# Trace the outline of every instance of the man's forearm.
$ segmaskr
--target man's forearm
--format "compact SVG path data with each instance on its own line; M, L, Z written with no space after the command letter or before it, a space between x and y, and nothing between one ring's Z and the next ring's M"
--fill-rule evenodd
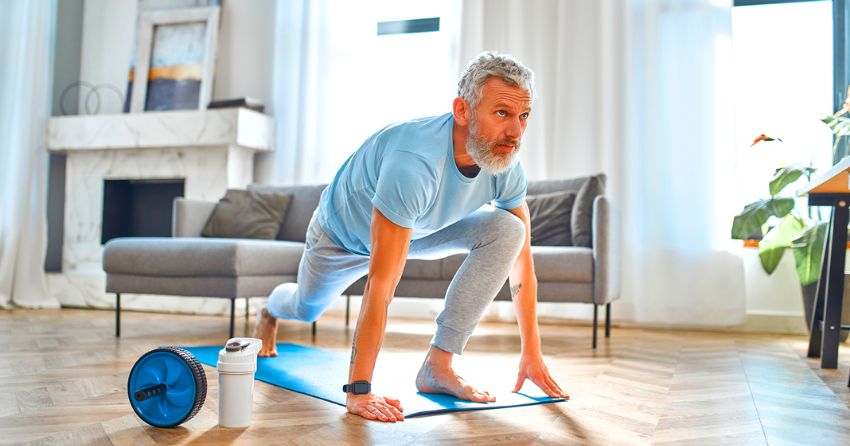
M522 354L541 354L539 333L537 321L536 301L537 291L537 281L532 269L522 268L518 265L514 268L525 271L516 271L517 274L511 274L511 284L510 288L512 300L515 306L522 344Z
M387 318L388 306L393 294L393 288L385 284L377 283L370 278L365 291L352 344L351 361L350 365L349 382L361 380L371 381L377 357L383 342Z
M516 309L522 344L522 355L541 354L540 342L537 321L536 303L537 295L537 284L530 244L531 230L527 205L524 203L520 206L510 211L524 222L526 230L526 239L509 276L511 297Z

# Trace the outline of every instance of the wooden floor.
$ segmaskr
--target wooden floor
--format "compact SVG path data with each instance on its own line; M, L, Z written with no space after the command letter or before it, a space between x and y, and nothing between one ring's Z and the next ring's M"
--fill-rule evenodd
M588 326L542 326L543 345L551 372L573 399L567 403L413 418L397 424L381 424L345 414L344 408L257 381L253 422L249 429L222 429L217 427L217 390L215 369L205 367L210 388L204 407L195 418L176 429L151 428L135 416L126 398L127 373L141 354L160 345L209 345L224 342L228 323L225 318L124 312L123 338L113 338L113 314L104 310L0 310L0 443L89 444L150 444L159 443L336 445L341 444L484 444L758 444L849 445L850 437L850 390L847 386L850 348L843 345L839 370L821 370L816 360L806 360L804 337L614 328L611 340L603 340L598 351L591 350ZM461 374L475 380L505 375L503 386L510 391L515 376L519 343L515 324L482 324L471 341L466 354L456 362ZM419 361L431 338L432 323L424 321L390 321L385 347L378 366L390 367L394 360ZM279 339L348 352L352 336L340 319L321 319L317 337L311 337L308 324L286 323ZM245 320L239 320L238 331L249 329Z

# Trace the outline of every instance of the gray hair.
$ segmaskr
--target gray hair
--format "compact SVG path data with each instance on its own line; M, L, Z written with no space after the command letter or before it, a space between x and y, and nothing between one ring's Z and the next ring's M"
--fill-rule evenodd
M488 51L481 54L469 63L465 69L458 84L458 96L462 98L468 102L473 111L476 109L481 99L483 86L491 77L497 77L510 85L519 87L527 91L533 100L534 96L534 76L532 71L511 55Z

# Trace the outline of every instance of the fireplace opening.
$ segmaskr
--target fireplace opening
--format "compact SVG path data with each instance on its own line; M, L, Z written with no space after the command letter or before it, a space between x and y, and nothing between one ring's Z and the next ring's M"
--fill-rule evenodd
M104 244L113 238L124 237L171 237L172 211L173 199L184 196L184 179L146 179L144 180L104 180L102 232L101 243Z

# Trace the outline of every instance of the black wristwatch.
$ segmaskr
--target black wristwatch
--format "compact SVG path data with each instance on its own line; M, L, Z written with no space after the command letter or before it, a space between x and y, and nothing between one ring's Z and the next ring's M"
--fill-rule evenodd
M343 392L355 394L366 394L370 393L371 389L371 385L368 381L362 380L360 381L356 381L349 384L343 385Z

